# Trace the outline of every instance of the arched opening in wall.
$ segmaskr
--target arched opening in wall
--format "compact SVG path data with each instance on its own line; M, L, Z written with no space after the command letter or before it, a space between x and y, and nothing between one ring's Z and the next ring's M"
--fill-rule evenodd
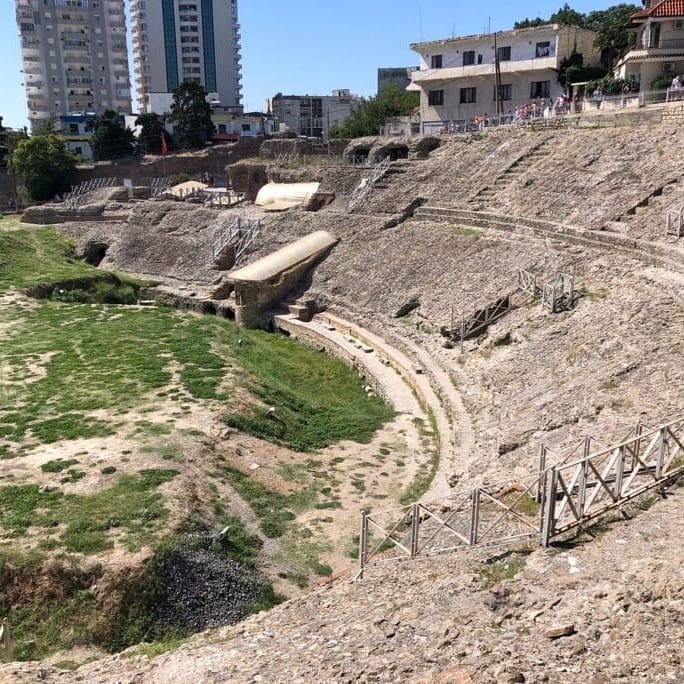
M424 159L428 158L431 152L440 147L441 142L437 137L428 136L430 137L425 137L419 141L415 147L415 155L417 159Z
M349 155L349 162L353 164L360 164L365 163L368 159L370 155L371 149L370 147L359 147L352 150Z
M234 321L235 319L235 312L233 308L227 306L223 306L219 305L216 309L216 315L226 319Z
M88 241L83 248L82 256L83 260L90 265L97 267L103 260L109 247L107 243L96 241Z
M386 150L386 156L388 156L392 162L399 160L405 159L409 159L409 147L405 145L398 146L392 147Z

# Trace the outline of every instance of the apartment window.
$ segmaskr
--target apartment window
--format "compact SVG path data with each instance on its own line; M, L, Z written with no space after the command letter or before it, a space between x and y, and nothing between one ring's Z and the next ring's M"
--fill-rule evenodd
M465 88L460 88L460 104L470 104L476 102L476 87L469 87Z
M474 65L475 63L475 51L463 51L463 66Z
M442 60L442 55L433 55L431 58L431 68L434 69L441 69L443 61Z
M498 57L499 61L511 61L511 46L505 46L503 47L499 47L497 53L498 51Z
M501 99L504 101L508 101L512 100L512 84L502 84L501 89ZM497 101L497 92L495 86L494 91L494 100Z
M550 81L539 81L537 82L532 82L531 85L530 97L533 99L542 98L550 98Z
M78 124L74 123L70 123L72 124L69 124L69 128L70 134L75 135L79 133L79 129Z
M430 106L440 106L444 105L444 90L432 90L428 92L428 102Z
M548 40L544 42L540 42L536 43L535 56L538 58L548 57L552 56L551 51L551 44Z

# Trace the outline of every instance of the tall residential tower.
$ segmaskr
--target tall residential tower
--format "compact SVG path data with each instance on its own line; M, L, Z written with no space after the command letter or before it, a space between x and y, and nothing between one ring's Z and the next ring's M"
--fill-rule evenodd
M28 112L32 130L45 121L72 114L100 113L109 108L121 114L131 113L131 99L124 5L124 0L15 0L17 21L20 31L25 89L27 94Z
M134 67L138 101L141 111L156 111L161 114L170 104L172 90L184 80L196 80L224 107L237 107L241 104L240 28L238 17L237 0L132 0L130 5L133 28Z

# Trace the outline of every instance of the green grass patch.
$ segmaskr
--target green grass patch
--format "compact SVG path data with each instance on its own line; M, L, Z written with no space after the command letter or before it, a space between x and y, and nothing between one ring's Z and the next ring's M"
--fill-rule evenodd
M87 495L64 494L60 491L42 489L36 484L9 485L0 488L0 527L13 536L23 536L29 527L37 527L48 533L62 524L66 528L55 541L67 550L88 555L100 552L112 546L114 534L120 535L129 548L139 548L143 541L148 541L153 533L159 529L168 516L168 512L162 504L162 496L155 490L162 484L174 478L178 471L157 469L141 471L135 475L124 475L111 487L100 492Z
M3 341L4 358L7 364L6 380L0 391L0 436L16 443L30 434L40 442L49 443L65 439L106 436L117 430L116 424L88 416L90 411L105 410L122 414L138 406L148 393L168 385L173 380L168 366L174 362L180 366L180 379L184 389L195 398L227 399L226 394L219 391L227 363L226 355L219 356L211 349L225 326L218 319L202 318L160 309L142 311L115 307L71 305L47 302L30 311L16 310L0 314L3 318L14 317L17 321L8 338ZM166 425L141 422L138 428L143 433L157 435L167 434L171 429ZM31 365L43 367L42 377L35 378Z
M314 488L307 488L291 494L285 495L271 490L238 469L230 466L224 466L223 471L237 492L250 506L260 520L260 526L264 534L270 538L281 537L287 530L291 521L295 519L296 513L309 509L316 503L317 493Z
M38 227L34 228L21 228L9 231L0 230L0 290L27 288L45 283L55 283L65 280L92 277L97 278L104 273L78 259L71 241L61 236L52 228Z
M362 381L340 361L297 343L283 336L277 336L259 331L249 331L231 328L231 334L226 339L239 362L252 377L247 386L265 407L275 407L276 419L270 418L261 406L243 414L233 414L226 419L229 425L250 434L295 450L306 451L323 448L341 440L368 442L377 429L394 415L393 410L376 397L367 397Z
M329 565L321 563L319 558L321 553L328 551L332 548L331 544L319 539L313 539L309 530L304 529L295 531L291 531L283 541L278 552L274 557L278 564L283 567L282 576L290 580L300 588L304 588L308 586L312 577L328 577L333 574L333 570Z
M479 231L469 227L464 226L453 227L451 232L455 235L461 237L471 237L479 235Z
M59 458L54 460L49 461L42 465L41 466L41 470L46 473L57 473L62 471L70 467L70 466L78 464L78 460L74 459L67 459L67 460Z
M477 570L482 585L486 588L490 588L501 581L515 577L524 568L525 562L524 558L518 554L511 554L504 558L486 562L480 565Z

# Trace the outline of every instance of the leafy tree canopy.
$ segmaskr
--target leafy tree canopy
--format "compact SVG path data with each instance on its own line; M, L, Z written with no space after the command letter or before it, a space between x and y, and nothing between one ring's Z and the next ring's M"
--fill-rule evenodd
M602 78L607 75L607 70L603 67L596 67L584 66L583 61L583 55L578 53L574 53L561 61L558 71L558 80L563 89L567 91L572 83L576 83L597 80Z
M546 20L538 17L534 19L527 18L515 23L513 28L527 28L548 23L555 23L565 25L572 25L596 31L595 47L602 53L602 61L606 67L611 67L615 60L631 47L634 43L634 33L625 27L631 15L643 8L637 5L624 3L612 6L605 10L593 11L585 14L575 10L566 2L558 11L554 13Z
M135 121L136 126L140 126L141 130L138 137L138 143L140 151L144 154L152 154L157 155L161 154L162 144L162 137L166 140L167 146L170 147L169 138L159 117L155 112L140 114Z
M46 201L52 199L55 195L64 193L71 187L76 175L76 157L67 150L64 141L53 134L33 136L20 141L12 153L11 160L12 168L22 179L27 192L31 199L35 201Z
M185 148L194 148L201 147L206 141L210 140L215 130L211 117L211 108L206 99L208 94L202 85L196 82L185 80L173 90L173 98L169 119L174 125L179 144Z
M132 131L123 125L118 114L111 110L105 110L103 114L92 121L92 128L94 132L92 140L93 151L97 160L112 160L131 155L134 138Z
M353 138L373 135L377 135L388 118L410 114L419 104L419 94L400 90L396 85L389 84L376 96L363 103L351 116L344 121L331 127L329 131L329 138Z

